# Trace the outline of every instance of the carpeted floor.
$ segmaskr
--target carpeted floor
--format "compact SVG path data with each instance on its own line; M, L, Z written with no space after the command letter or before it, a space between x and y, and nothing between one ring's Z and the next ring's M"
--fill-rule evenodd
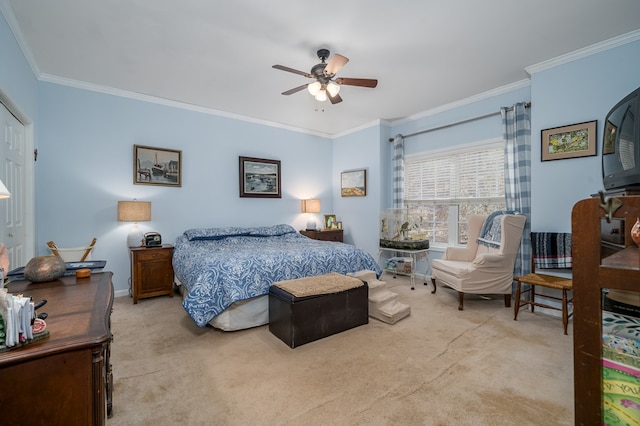
M573 425L573 370L572 337L563 335L561 319L525 311L513 322L513 309L504 307L502 295L489 300L472 295L465 298L465 311L457 311L457 293L442 287L433 295L430 287L419 285L412 292L406 278L383 275L382 279L412 308L411 315L392 326L370 318L369 324L292 349L270 333L267 326L234 332L222 332L212 328L197 328L182 308L179 297L161 297L141 300L136 306L128 296L116 299L112 316L113 343L111 352L114 377L113 414L107 425L513 425Z

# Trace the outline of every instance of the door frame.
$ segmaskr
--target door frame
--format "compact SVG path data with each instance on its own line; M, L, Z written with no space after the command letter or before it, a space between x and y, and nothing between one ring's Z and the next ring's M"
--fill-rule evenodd
M24 193L25 205L25 259L32 259L35 255L36 240L35 213L34 207L35 205L35 185L34 180L35 173L34 161L29 161L34 152L34 128L33 121L25 114L21 110L0 88L0 102L23 124L25 131L25 159L24 170L25 174L24 179L26 195ZM25 265L10 265L11 269Z

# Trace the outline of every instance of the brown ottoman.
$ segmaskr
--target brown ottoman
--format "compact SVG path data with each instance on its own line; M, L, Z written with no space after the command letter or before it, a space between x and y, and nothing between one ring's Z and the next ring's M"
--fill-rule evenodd
M367 283L355 278L336 273L278 282L270 286L269 297L269 331L292 348L368 323L368 288Z

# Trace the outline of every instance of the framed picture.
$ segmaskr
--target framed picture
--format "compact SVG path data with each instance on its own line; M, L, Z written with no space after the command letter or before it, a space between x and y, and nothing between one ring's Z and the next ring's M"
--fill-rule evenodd
M281 198L281 164L279 160L273 160L245 157L239 157L239 181L240 197L271 198Z
M341 173L341 197L362 196L366 196L366 169L359 169L361 170L345 171Z
M324 215L324 228L325 230L332 229L337 229L335 228L336 220L336 216L335 214L332 214L328 215Z
M541 135L542 145L541 160L544 161L591 156L596 156L597 136L597 121L592 121L566 126L553 128L542 130Z
M173 186L181 187L182 167L181 151L147 146L134 145L134 157L133 172L134 184Z

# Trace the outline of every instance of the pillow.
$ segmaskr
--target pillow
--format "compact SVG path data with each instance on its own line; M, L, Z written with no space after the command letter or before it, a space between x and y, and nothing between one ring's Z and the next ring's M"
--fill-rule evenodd
M297 232L292 226L285 224L279 224L279 225L251 228L249 236L261 237L278 236Z
M225 227L221 228L202 228L190 229L184 232L189 241L204 240L218 240L235 236L247 236L250 232L250 228L232 227Z

